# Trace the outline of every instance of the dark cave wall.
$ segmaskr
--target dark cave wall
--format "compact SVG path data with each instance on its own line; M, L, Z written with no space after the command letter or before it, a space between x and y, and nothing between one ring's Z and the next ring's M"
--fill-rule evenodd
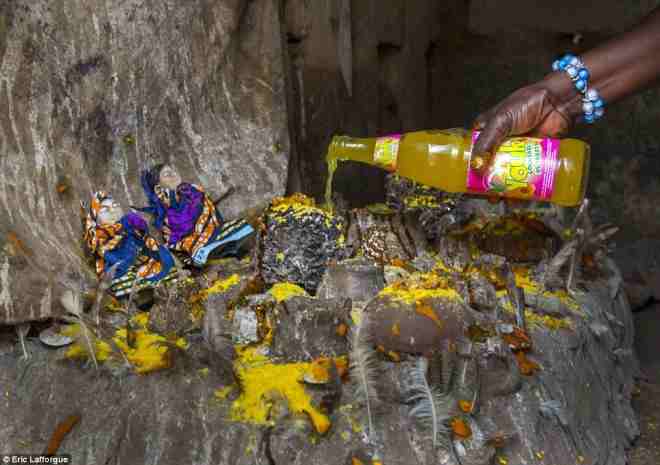
M364 136L426 128L443 128L470 125L474 117L519 87L544 77L555 56L566 51L582 52L635 24L659 2L654 0L617 2L613 0L578 2L566 0L538 2L516 0L389 1L365 0L287 0L286 7L288 47L294 98L290 106L294 148L289 183L289 190L303 190L321 200L325 176L324 153L332 134L342 133ZM625 224L626 234L657 234L660 230L657 197L660 193L659 168L654 167L655 156L660 149L660 90L653 89L607 108L607 117L593 127L577 126L570 135L589 141L593 158L589 194L594 200L596 217ZM335 182L336 189L357 205L381 200L383 172L366 167L352 165L342 168ZM350 89L342 72L348 62L352 72ZM342 38L348 28L351 35L350 48ZM576 44L572 41L577 33L582 39Z

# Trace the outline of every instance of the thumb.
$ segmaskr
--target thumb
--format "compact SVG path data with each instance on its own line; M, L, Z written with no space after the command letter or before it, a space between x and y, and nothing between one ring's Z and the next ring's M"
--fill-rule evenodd
M473 147L471 158L472 168L481 173L485 173L492 165L497 148L502 144L511 131L511 120L507 117L505 113L498 113L489 121L485 125L484 131L480 133Z

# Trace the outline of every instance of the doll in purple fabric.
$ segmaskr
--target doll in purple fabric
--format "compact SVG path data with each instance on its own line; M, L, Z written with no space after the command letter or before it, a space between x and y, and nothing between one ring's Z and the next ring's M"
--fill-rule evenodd
M211 198L200 186L182 181L177 171L170 164L160 164L141 175L143 188L151 206L140 210L151 213L154 217L154 226L161 231L169 249L186 255L197 266L203 266L212 252L214 256L224 256L236 253L242 241L255 231L250 225L241 219L228 222L224 221Z

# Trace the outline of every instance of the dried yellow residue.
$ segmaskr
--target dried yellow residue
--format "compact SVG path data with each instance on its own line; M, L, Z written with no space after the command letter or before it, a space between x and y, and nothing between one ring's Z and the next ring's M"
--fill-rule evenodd
M314 199L311 198L299 193L293 195L288 197L276 197L271 203L270 212L281 213L287 213L292 209L293 216L297 218L310 214L321 215L328 219L332 218L330 214L320 208L316 207Z
M392 325L391 330L392 335L397 336L401 335L400 334L400 326L399 322L396 322L396 323Z
M571 320L567 318L559 318L548 315L540 315L530 308L525 308L525 316L526 322L532 326L540 327L542 326L552 330L567 329L574 329ZM514 313L515 311L510 302L506 301L503 305L503 309L509 313Z
M529 309L525 309L525 314L527 322L533 325L544 326L548 328L553 330L566 329L572 329L573 327L570 320L566 318L558 318L547 315L539 315Z
M388 204L382 203L373 203L375 204L370 204L366 206L367 211L376 215L390 215L396 212L387 205Z
M238 274L234 274L225 279L220 279L214 282L213 285L192 296L190 300L191 304L204 300L211 294L224 293L232 287L240 283L240 277Z
M434 310L431 306L426 304L422 304L418 302L415 309L416 313L426 317L430 319L435 322L437 326L441 329L444 327L444 323L440 320Z
M456 271L451 269L442 261L443 260L438 259L435 264L434 269L433 267L433 272L438 273L436 272L448 273L452 273Z
M360 433L363 431L363 427L357 419L351 414L353 410L353 406L350 404L346 404L341 406L340 406L339 410L346 420L350 425L352 430L356 433Z
M194 323L198 323L202 321L204 317L205 313L205 309L203 305L199 301L191 304L190 309L190 320Z
M111 297L109 302L108 303L104 308L104 310L111 312L125 312L125 308L124 307L116 298L112 297Z
M259 348L241 348L236 351L238 357L235 364L236 375L240 378L243 390L240 396L232 405L231 416L232 420L248 422L259 424L267 424L270 407L268 399L273 391L279 393L288 401L289 409L293 412L308 414L317 432L324 434L330 427L331 423L327 416L320 412L312 405L311 400L304 387L299 381L313 366L309 363L297 363L277 364L270 362L268 358L259 352Z
M432 195L413 195L411 196L406 196L404 199L404 203L406 207L411 209L418 208L437 208L441 206L436 197Z
M315 207L315 203L314 199L305 195L301 193L296 193L292 195L287 197L275 197L271 202L271 208L274 209L280 208L285 210L287 208L291 206L308 207Z
M428 273L412 273L408 279L396 282L382 290L379 294L381 296L390 296L392 299L409 303L416 302L431 298L436 298L441 297L453 299L460 299L459 295L453 288L449 287L449 283L447 279L435 273L432 272Z
M182 337L170 342L165 336L150 332L147 328L149 314L145 312L140 312L130 320L138 328L131 331L134 343L131 348L127 343L126 328L118 329L112 339L116 346L121 350L132 365L137 373L147 373L170 367L171 361L170 349L167 344L172 343L183 349L187 348L187 342ZM94 338L96 360L102 362L107 360L112 356L113 348L110 343ZM74 343L64 355L70 358L85 358L89 355L83 337L81 342ZM78 324L73 324L64 329L61 333L76 337L82 330Z
M228 395L232 392L233 388L233 386L229 385L231 386L226 386L222 388L218 389L214 391L214 395L217 399L222 400L226 399Z
M568 308L576 312L580 312L580 306L567 292L562 290L552 291L546 291L541 288L540 284L532 280L529 269L527 268L515 267L514 272L517 286L532 294L539 294L546 297L553 297L558 299Z
M310 369L306 373L307 378L313 382L318 383L328 383L331 379L331 371L333 362L331 358L322 357L315 360L310 364Z
M468 414L472 412L474 408L473 404L471 401L463 400L459 400L458 403L459 407L461 411Z
M308 296L307 292L301 287L295 284L287 282L283 282L281 283L277 283L271 287L271 289L267 292L270 294L279 302L285 301L292 297L297 296Z
M401 361L401 357L397 352L393 351L388 351L387 354L388 358L393 362L397 363Z
M278 252L276 255L276 260L281 261L283 261L285 258L285 254L282 252Z

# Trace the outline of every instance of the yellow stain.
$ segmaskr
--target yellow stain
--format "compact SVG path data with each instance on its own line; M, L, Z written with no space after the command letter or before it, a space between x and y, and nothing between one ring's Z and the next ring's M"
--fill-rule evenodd
M190 315L190 320L194 323L198 323L202 321L204 317L205 313L205 309L203 305L198 301L191 304L189 315Z
M269 403L270 393L274 391L280 393L287 401L291 412L305 413L309 416L317 432L323 434L327 432L331 425L330 420L312 405L311 399L300 382L306 372L312 369L312 363L298 363L274 364L255 347L237 348L237 359L235 363L236 374L240 378L243 391L237 400L233 403L231 411L231 420L259 424L268 424Z
M431 298L442 298L459 299L460 297L456 290L450 287L447 279L438 275L437 273L432 272L428 273L415 273L411 274L410 278L404 281L398 281L382 290L378 296L388 296L394 300L411 303Z
M130 320L137 328L133 331L134 347L128 347L126 328L116 330L112 339L115 344L124 354L134 368L136 373L143 374L171 367L171 354L170 349L167 345L168 339L161 335L150 332L147 328L149 314L145 312L140 312ZM74 337L80 335L80 341L70 346L64 356L71 358L88 358L89 355L81 327L76 323L63 329L62 334ZM95 354L97 361L104 362L113 356L113 345L90 335L94 343ZM182 337L172 341L178 348L187 349L187 343Z
M272 213L279 213L283 214L288 213L292 213L295 218L300 218L304 216L312 214L317 215L322 215L326 220L326 225L330 226L332 215L320 208L316 207L315 200L300 193L296 193L288 197L278 197L272 200L270 209L268 210ZM275 220L278 221L285 222L284 218Z
M221 294L228 291L228 290L236 285L241 282L241 278L238 274L234 274L229 277L225 279L220 279L214 282L212 286L204 290L195 296L202 294L204 299L205 298L212 294Z
M531 309L527 307L524 312L526 321L531 327L545 327L552 330L567 329L573 329L573 325L571 320L567 318L559 318L548 315L540 315ZM514 313L515 311L510 302L505 301L502 308L508 313Z
M297 296L308 296L307 292L301 287L295 284L287 282L277 283L271 287L271 289L267 292L270 294L279 302L285 301L292 297Z
M459 402L458 402L460 410L464 412L465 413L471 413L473 409L473 405L472 402L465 400L459 400Z
M393 323L391 330L392 335L397 336L401 335L400 334L400 326L398 322L394 324Z
M404 202L405 206L412 209L421 207L428 208L437 208L441 206L437 198L431 195L413 195L404 197Z
M233 386L229 385L231 386L226 386L222 388L218 389L214 391L214 395L217 399L222 400L226 399L228 395L232 392L233 388Z
M441 329L443 328L444 324L438 317L436 313L430 305L424 304L420 304L419 301L416 305L416 313L421 315L430 319Z

